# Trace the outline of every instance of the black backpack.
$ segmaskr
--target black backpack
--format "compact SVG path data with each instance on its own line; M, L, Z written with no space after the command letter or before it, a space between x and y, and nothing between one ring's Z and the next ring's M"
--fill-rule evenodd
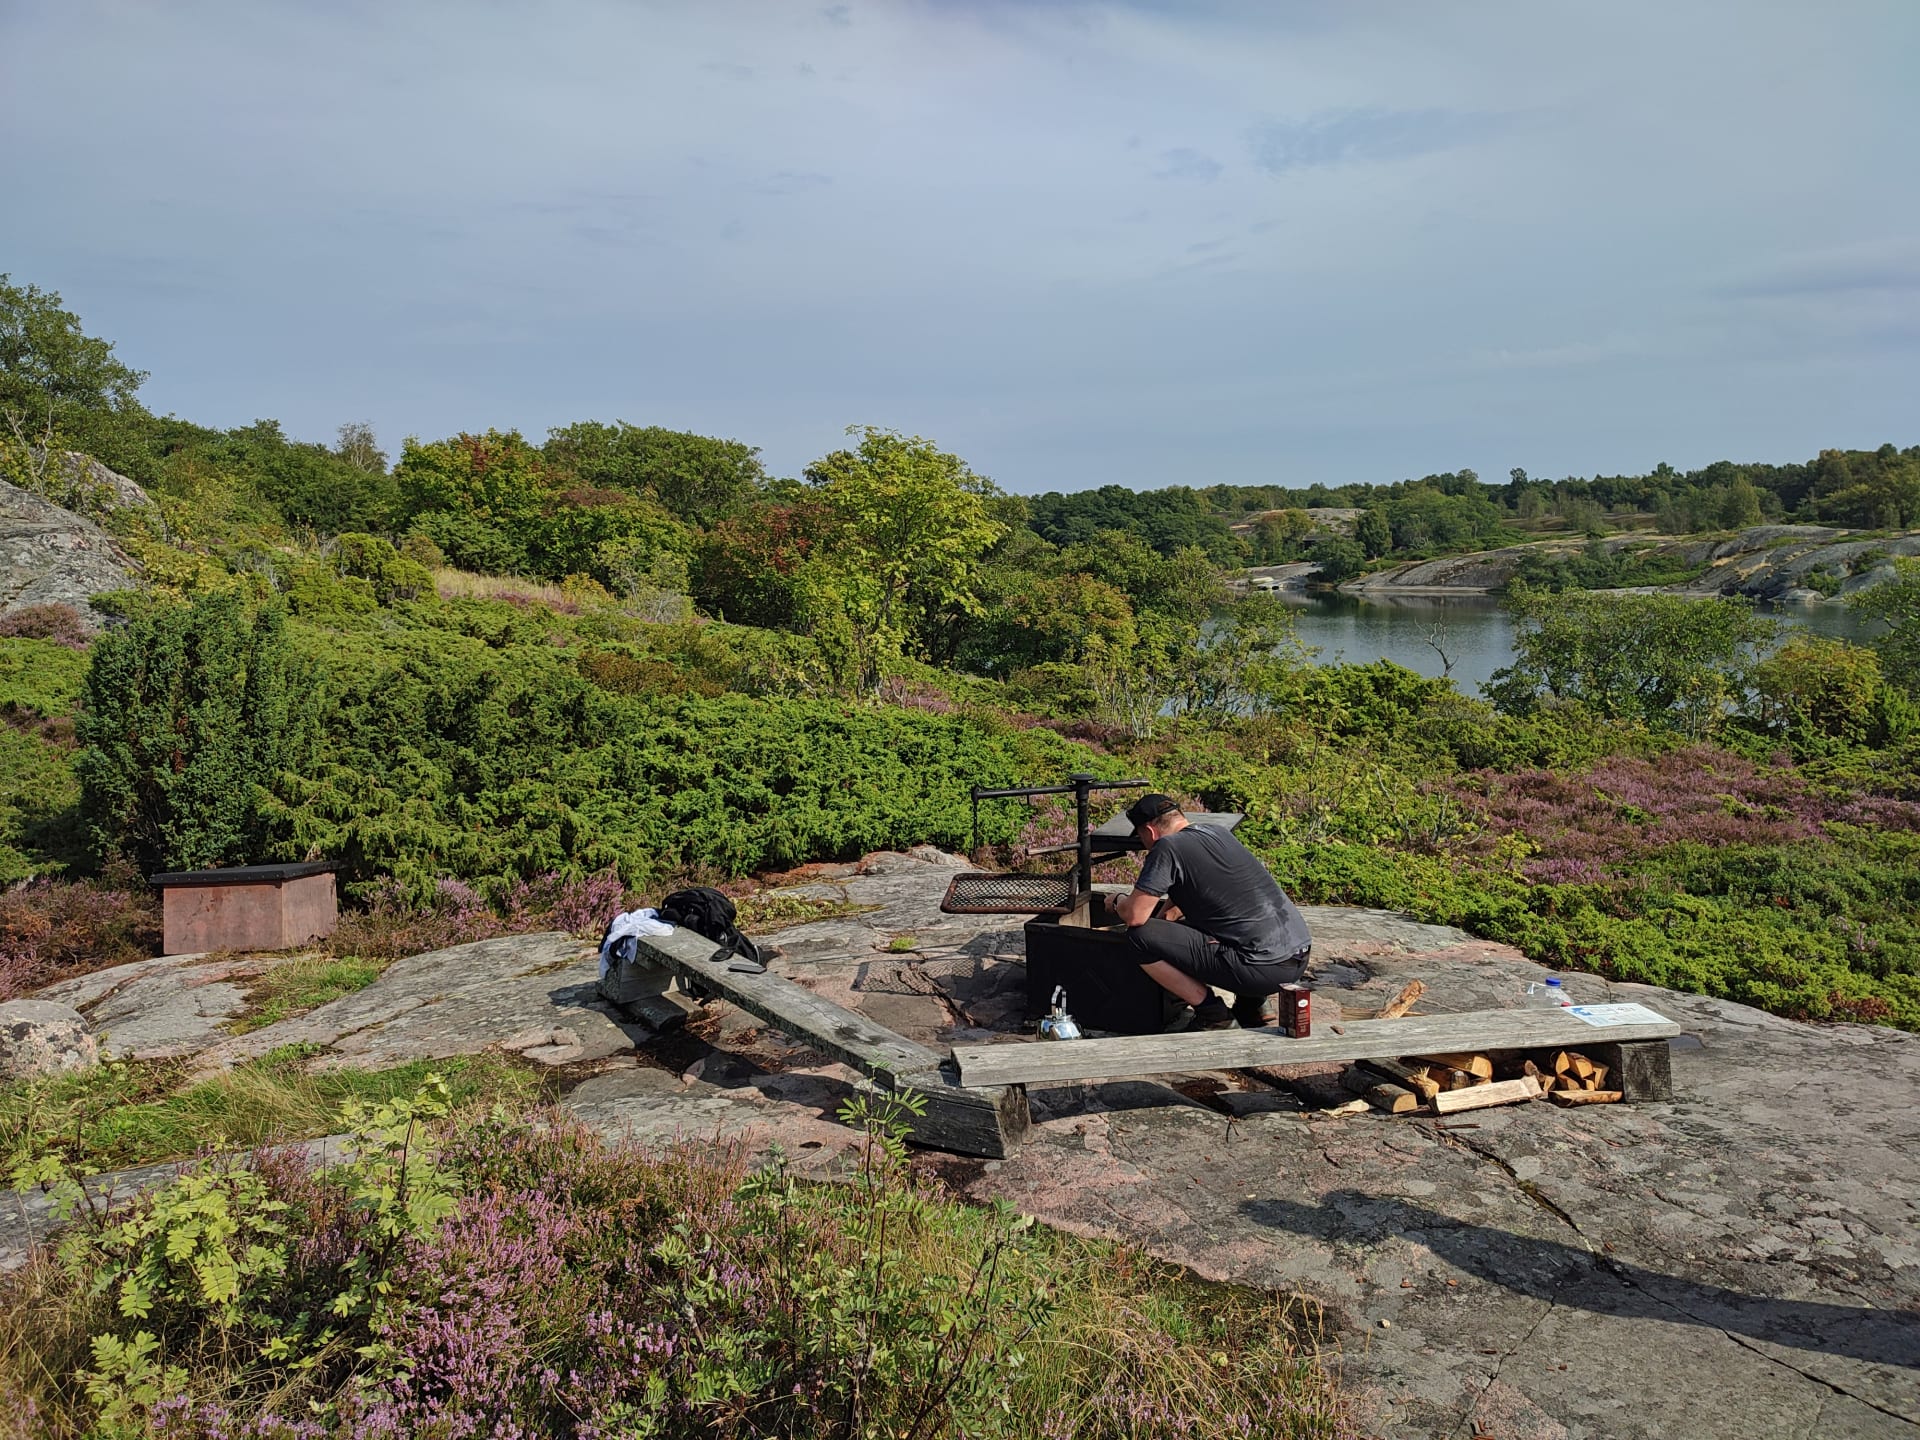
M657 911L662 920L693 932L718 944L723 952L729 952L764 969L760 952L753 942L739 931L736 924L737 911L731 899L716 889L704 886L695 886L669 893L659 904Z

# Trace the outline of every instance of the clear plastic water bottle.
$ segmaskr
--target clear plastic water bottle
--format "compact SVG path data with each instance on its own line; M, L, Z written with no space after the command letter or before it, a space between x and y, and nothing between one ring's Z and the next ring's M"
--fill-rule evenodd
M1541 982L1528 983L1525 998L1527 1007L1532 1008L1552 1009L1570 1007L1573 1003L1559 976L1552 976Z

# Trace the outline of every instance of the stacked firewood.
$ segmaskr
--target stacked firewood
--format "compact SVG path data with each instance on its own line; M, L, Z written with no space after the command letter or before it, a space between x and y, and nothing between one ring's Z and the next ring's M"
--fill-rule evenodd
M1484 1053L1435 1054L1395 1060L1369 1059L1358 1062L1341 1077L1342 1085L1377 1109L1396 1114L1423 1112L1442 1114L1543 1098L1566 1106L1618 1102L1623 1092L1604 1088L1609 1068L1576 1051L1561 1051L1541 1060L1519 1057L1498 1061Z
M1552 1056L1550 1074L1530 1060L1523 1061L1524 1070L1537 1079L1543 1091L1556 1103L1568 1106L1620 1102L1623 1094L1622 1090L1605 1088L1609 1072L1607 1067L1578 1052L1561 1050Z
M1609 1068L1577 1051L1561 1050L1550 1055L1503 1055L1498 1060L1486 1053L1453 1053L1358 1061L1339 1076L1339 1087L1360 1098L1350 1104L1356 1111L1364 1105L1393 1114L1426 1113L1443 1114L1544 1098L1566 1106L1618 1102L1623 1091L1605 1088ZM1372 1018L1397 1019L1407 1014L1425 988L1414 980ZM1282 1080L1291 1088L1300 1089L1298 1081Z

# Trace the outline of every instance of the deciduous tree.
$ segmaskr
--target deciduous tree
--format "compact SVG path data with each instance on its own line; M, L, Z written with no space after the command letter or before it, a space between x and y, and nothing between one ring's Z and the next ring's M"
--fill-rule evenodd
M1856 613L1885 622L1886 630L1871 641L1889 678L1909 692L1920 697L1920 559L1901 557L1893 559L1894 579L1865 588L1849 597L1848 604Z
M123 454L138 447L129 424L146 414L136 395L147 374L129 367L116 357L112 343L84 333L78 316L64 308L60 294L31 285L16 285L8 274L0 273L0 436L18 446L45 449L55 445L84 450L121 469L128 468Z
M986 550L1003 534L1004 526L992 517L987 502L995 487L956 456L941 452L929 441L869 426L849 429L860 438L854 449L833 452L810 467L806 475L831 517L820 582L831 587L852 629L864 684L877 686L885 658L902 653L911 640L914 615L951 606L970 611L977 605L970 582Z
M1515 619L1514 664L1497 671L1483 690L1498 707L1511 713L1529 714L1546 698L1581 702L1606 717L1638 721L1651 727L1699 735L1721 721L1744 691L1757 649L1776 632L1776 622L1756 615L1745 601L1592 592L1542 593L1521 584L1510 589L1507 604Z
M752 503L767 486L758 449L738 441L619 422L612 424L588 421L551 430L543 452L550 466L586 487L617 489L655 502L686 524L706 527Z

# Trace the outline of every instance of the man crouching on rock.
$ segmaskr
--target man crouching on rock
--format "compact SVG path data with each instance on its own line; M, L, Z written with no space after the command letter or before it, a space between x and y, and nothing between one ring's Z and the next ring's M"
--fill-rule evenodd
M1301 913L1255 856L1225 828L1191 825L1174 799L1150 793L1128 808L1126 815L1147 855L1134 889L1116 904L1143 972L1192 1009L1191 1027L1213 1030L1271 1024L1268 999L1301 975L1310 952L1310 936ZM1230 1009L1209 987L1230 990L1236 998Z

